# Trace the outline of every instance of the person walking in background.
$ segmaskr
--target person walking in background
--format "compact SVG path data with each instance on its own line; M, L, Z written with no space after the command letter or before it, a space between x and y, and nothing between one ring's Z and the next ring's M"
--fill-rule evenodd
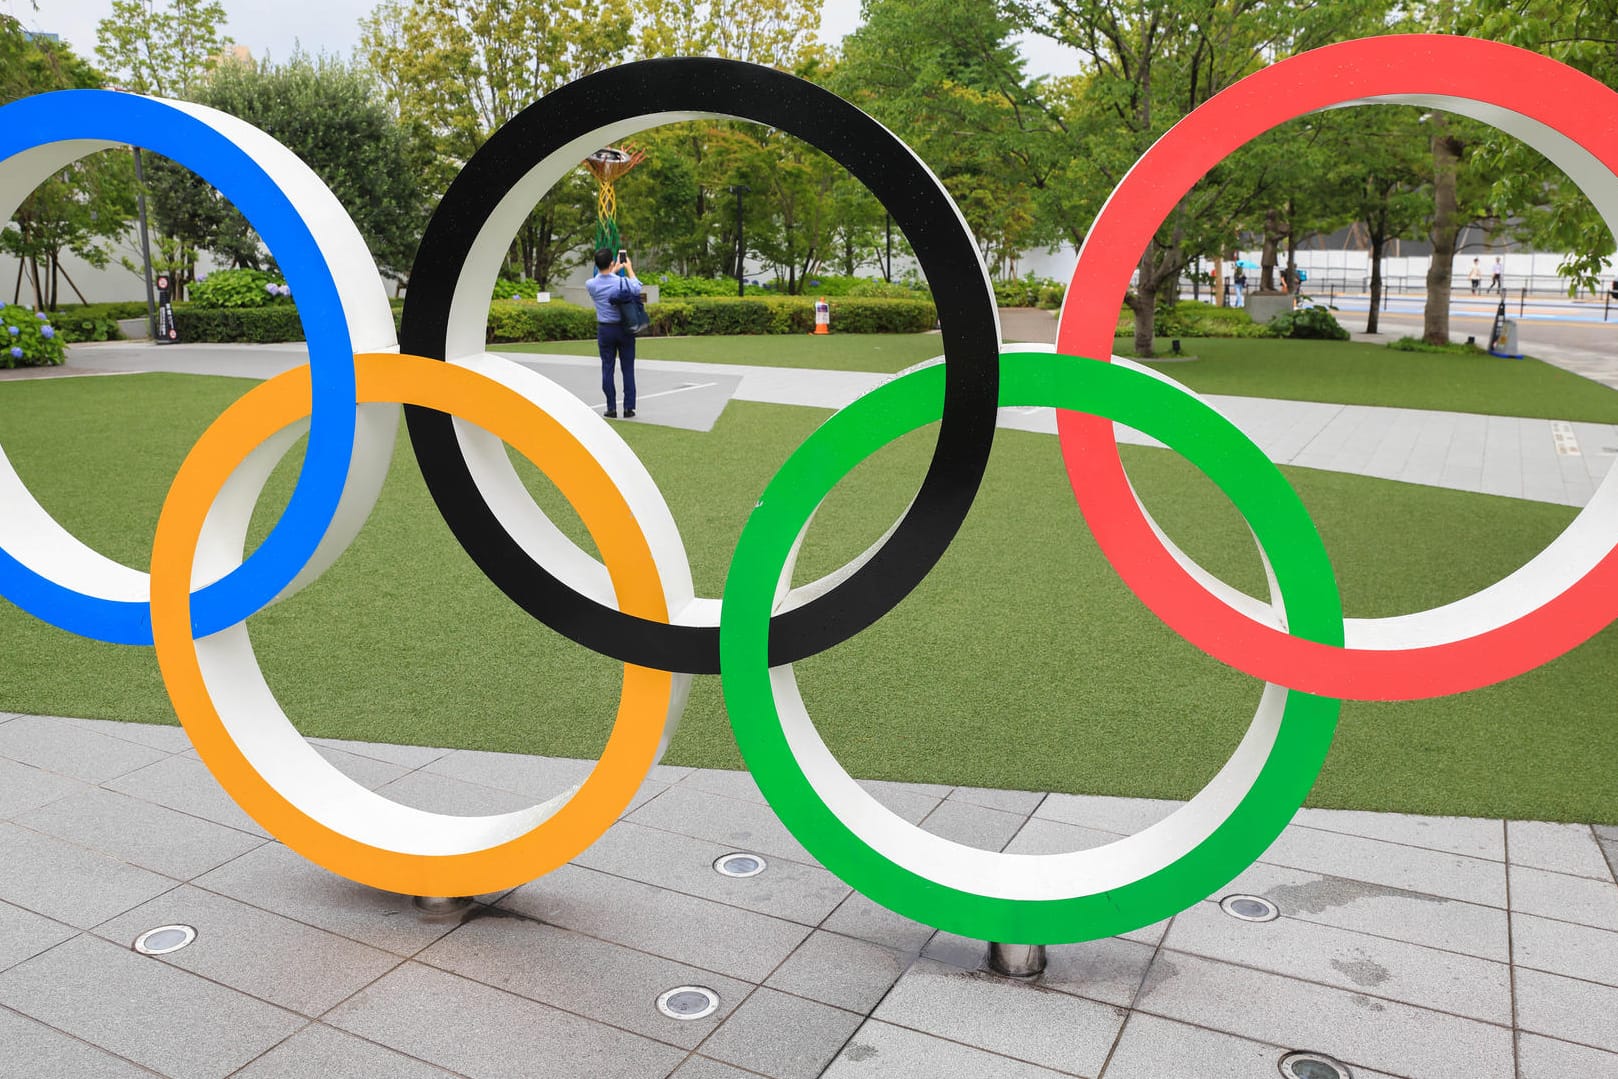
M1245 306L1245 289L1248 282L1243 268L1238 264L1233 279L1234 307L1241 308Z
M1471 288L1471 294L1476 295L1479 293L1482 273L1479 259L1475 257L1469 272L1469 277Z
M1498 255L1493 262L1492 271L1492 279L1488 291L1493 292L1499 292L1503 294L1503 261Z
M623 309L616 300L621 292L638 296L642 288L626 252L620 251L617 260L610 249L602 248L595 251L594 262L599 272L586 283L586 289L596 309L598 347L602 372L602 388L606 401L605 417L616 418L618 414L614 367L621 365L623 377L624 418L635 417L636 391L634 369L636 338L625 326Z

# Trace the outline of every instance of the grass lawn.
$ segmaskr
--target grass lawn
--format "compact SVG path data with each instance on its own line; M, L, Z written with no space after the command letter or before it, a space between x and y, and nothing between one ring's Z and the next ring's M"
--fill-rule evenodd
M1153 366L1199 392L1350 404L1378 405L1524 417L1618 423L1618 392L1539 360L1400 351L1369 343L1262 339L1182 339L1183 351L1198 358L1195 362L1156 362ZM1155 345L1161 355L1169 351L1169 341L1163 338ZM1120 351L1132 347L1132 342L1119 340Z
M943 354L942 337L937 332L917 334L746 335L725 337L649 337L638 342L636 358L831 370L895 372ZM495 345L493 351L598 356L596 341L592 340L561 341Z
M1194 389L1206 393L1618 423L1618 392L1541 361L1397 351L1367 343L1250 339L1184 339L1181 346L1196 362L1157 361L1154 366ZM911 335L827 335L650 338L639 343L639 358L780 367L894 372L942 354L942 339L935 333ZM495 351L595 356L594 340L500 345ZM1169 352L1168 338L1157 342L1161 353ZM1120 339L1116 347L1128 348L1131 342Z
M956 544L912 597L872 629L796 668L807 700L832 749L856 776L1079 792L1185 798L1211 777L1241 737L1260 686L1198 653L1144 610L1102 560L1072 501L1053 438L1001 431L983 490ZM438 518L403 439L379 507L350 551L309 590L252 618L253 639L271 684L300 728L311 735L577 756L598 752L614 713L621 668L550 633L507 602L471 564ZM1568 656L1511 683L1443 700L1385 705L1349 704L1311 805L1414 812L1618 822L1617 628L1610 628ZM238 380L158 374L0 383L0 443L31 487L68 528L106 554L143 566L163 491L192 440L246 384ZM1545 545L1573 515L1565 508L1300 469L1287 469L1327 538L1349 615L1374 616L1450 601L1508 572ZM717 596L743 518L777 465L825 415L817 410L732 401L711 433L621 424L668 498L685 535L700 593ZM151 650L96 644L47 627L0 601L0 710L172 722ZM1168 451L1125 447L1130 476L1169 532L1207 566L1241 588L1260 588L1261 570L1244 527L1214 489ZM866 546L907 502L930 456L932 433L924 430L886 449L849 476L817 516L800 561L800 579L826 571ZM740 768L715 677L699 680L668 759L674 763ZM291 485L284 465L255 523L260 536ZM556 498L537 473L524 473L547 506Z

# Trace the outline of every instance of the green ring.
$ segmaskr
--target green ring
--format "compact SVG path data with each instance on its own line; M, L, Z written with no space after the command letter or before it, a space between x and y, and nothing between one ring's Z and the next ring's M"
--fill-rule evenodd
M1302 805L1326 757L1340 711L1340 701L1271 687L1287 694L1275 740L1251 787L1211 833L1167 865L1106 891L1060 898L1018 898L983 895L926 878L883 855L836 816L811 784L788 742L768 668L768 627L779 579L793 544L818 505L845 474L886 443L939 418L945 388L942 364L896 377L835 414L797 449L767 486L741 534L726 581L721 614L720 647L723 694L737 742L757 784L786 827L827 869L873 900L911 919L972 938L1013 943L1053 944L1102 938L1140 928L1192 906L1232 880L1267 849ZM1116 364L1041 352L1002 354L999 406L1045 405L1091 413L1120 422L1160 440L1199 467L1241 511L1271 563L1291 634L1341 646L1344 630L1340 597L1322 541L1299 498L1272 462L1232 424L1184 388Z

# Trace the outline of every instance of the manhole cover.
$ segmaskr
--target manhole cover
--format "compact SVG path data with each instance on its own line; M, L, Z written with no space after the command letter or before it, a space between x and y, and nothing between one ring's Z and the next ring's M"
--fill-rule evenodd
M668 990L659 996L656 1007L664 1015L673 1019L685 1021L702 1019L714 1013L719 1005L719 998L713 990L699 986L681 986Z
M185 947L194 941L197 935L195 928L187 925L169 925L148 930L137 937L133 944L134 949L141 954L152 955L161 955L174 952Z
M1303 1052L1290 1053L1280 1061L1279 1071L1287 1079L1352 1079L1351 1073L1346 1066L1330 1058L1319 1054Z
M718 873L729 877L742 878L755 876L763 872L767 867L767 862L761 855L737 852L724 855L714 861L713 866Z
M1274 920L1280 915L1274 903L1263 897L1248 895L1234 894L1225 897L1220 903L1221 909L1227 914L1240 920L1255 922L1266 922ZM1312 1076L1306 1079L1317 1079Z

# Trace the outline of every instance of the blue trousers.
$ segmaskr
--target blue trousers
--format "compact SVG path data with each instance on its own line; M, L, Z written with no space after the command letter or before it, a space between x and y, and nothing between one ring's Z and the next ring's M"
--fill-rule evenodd
M601 360L602 386L608 411L616 411L615 362L622 364L624 407L628 411L636 407L636 387L634 369L636 337L627 330L622 322L598 322L598 348Z

